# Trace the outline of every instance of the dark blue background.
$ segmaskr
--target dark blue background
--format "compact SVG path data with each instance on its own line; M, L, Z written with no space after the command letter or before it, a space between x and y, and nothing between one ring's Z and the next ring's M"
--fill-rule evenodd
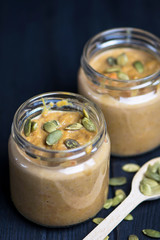
M0 104L0 134L1 138L0 165L0 240L28 240L32 239L41 240L80 240L95 226L91 221L68 229L48 229L39 227L29 222L19 215L11 203L9 189L9 182L7 144L11 125L14 114L19 105L32 96L43 92L59 90L77 92L77 73L80 63L80 59L83 47L86 41L91 37L97 33L104 30L117 27L135 27L150 31L160 37L160 0L136 0L132 1L128 0L103 0L83 0L29 1L7 1L0 1L0 81L1 85ZM152 203L145 203L134 211L135 215L135 219L132 223L124 222L110 235L110 240L126 240L129 234L138 232L140 239L148 239L141 234L141 229L145 227L154 227L160 230L160 226L159 222L160 216L159 209L160 205L158 201ZM142 163L151 158L160 154L160 150L158 149L148 154L135 158L130 158L129 161ZM125 160L112 158L111 171L111 175L117 175L124 174L118 170ZM125 188L128 194L130 187L130 183ZM106 216L108 212L103 211L99 214ZM114 191L110 188L110 197ZM131 180L131 174L126 176Z

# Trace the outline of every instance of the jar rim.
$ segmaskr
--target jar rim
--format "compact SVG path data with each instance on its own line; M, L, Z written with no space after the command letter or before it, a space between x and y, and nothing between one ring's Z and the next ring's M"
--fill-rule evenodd
M75 153L79 154L81 150L85 150L88 146L92 145L96 145L97 143L106 130L106 122L105 122L103 114L99 107L95 106L97 105L91 102L91 101L84 97L79 94L68 92L62 92L59 91L55 92L48 92L40 94L37 95L32 97L27 100L22 104L20 106L17 110L14 116L12 126L12 135L15 141L19 143L22 149L25 146L27 148L27 152L28 152L30 148L34 150L38 150L39 152L51 154L62 154ZM45 98L53 96L54 95L53 99L59 96L66 96L66 99L80 99L80 100L85 102L96 112L98 117L101 122L100 126L99 124L99 129L97 133L93 138L92 140L85 144L79 147L71 149L63 150L54 150L42 148L35 145L26 140L22 135L20 129L18 129L18 118L21 113L25 108L29 104L39 99ZM103 143L101 142L100 146ZM41 160L46 160L46 158L44 159Z
M93 42L97 39L110 34L115 33L126 32L128 35L131 34L135 33L144 35L146 35L144 36L152 41L156 41L160 53L160 38L159 38L155 35L145 30L144 30L137 28L128 27L125 27L121 28L114 28L107 30L101 32L95 35L88 40L84 46L82 55L81 60L81 65L83 69L84 63L90 72L91 71L94 75L103 79L115 82L124 83L130 83L134 81L134 83L138 83L142 84L154 79L158 79L156 78L160 76L160 70L159 70L152 74L143 78L135 79L134 80L132 79L126 80L114 79L106 76L102 74L97 71L90 65L88 60L89 60L87 56L89 47L92 43ZM98 85L99 83L99 81L95 79L94 80ZM130 39L132 39L132 36L130 35Z

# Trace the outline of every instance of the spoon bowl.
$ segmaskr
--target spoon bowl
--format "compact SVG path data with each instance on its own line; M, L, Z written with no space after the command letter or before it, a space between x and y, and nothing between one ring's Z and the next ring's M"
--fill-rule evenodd
M145 163L139 170L135 175L132 181L131 190L130 194L128 196L116 209L112 211L112 213L107 216L102 222L89 233L83 240L103 240L120 222L138 205L142 202L148 200L155 200L159 198L160 198L160 194L149 196L144 195L140 190L140 183L149 165L153 165L155 163L159 161L160 163L160 157L157 157Z

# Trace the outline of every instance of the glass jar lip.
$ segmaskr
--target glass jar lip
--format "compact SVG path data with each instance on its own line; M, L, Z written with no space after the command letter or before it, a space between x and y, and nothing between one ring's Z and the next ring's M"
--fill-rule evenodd
M107 131L107 129L106 122L105 122L103 114L101 110L97 105L93 103L89 100L81 95L76 93L66 92L61 91L57 91L55 92L48 92L36 95L30 98L20 105L15 114L13 119L12 130L12 135L15 135L18 136L19 141L25 145L26 147L30 147L41 152L45 153L56 154L60 154L77 153L83 150L84 150L91 145L92 145L96 144L99 139L103 134L104 130ZM21 111L23 109L30 103L35 100L50 96L52 95L59 97L57 96L60 95L64 95L69 97L79 98L87 102L92 107L93 107L97 114L99 118L104 124L100 124L100 126L99 130L93 139L84 145L81 146L76 148L64 150L52 150L39 147L27 141L22 135L18 128L17 123L17 119L18 115Z
M135 32L144 34L148 37L152 38L160 44L160 38L159 38L155 35L145 30L144 30L137 28L127 27L123 27L121 28L114 28L102 31L89 39L84 46L82 55L81 60L81 66L83 66L83 61L89 70L94 73L94 75L103 79L108 80L115 82L124 83L130 83L134 81L134 83L144 83L151 80L152 79L156 79L159 75L160 77L160 70L159 70L152 74L143 78L135 79L123 80L110 78L100 73L93 68L88 62L87 55L87 51L91 43L93 42L100 37L104 36L104 35L113 33L117 32L121 32L123 31L128 32L135 31ZM95 79L94 81L98 84L99 84L99 81Z

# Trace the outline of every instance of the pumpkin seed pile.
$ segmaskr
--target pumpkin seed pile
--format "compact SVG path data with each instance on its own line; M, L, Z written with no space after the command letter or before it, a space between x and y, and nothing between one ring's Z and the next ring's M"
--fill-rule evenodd
M140 191L145 195L150 196L158 194L160 194L160 162L156 162L155 164L151 165L148 166L147 171L146 171L142 180L140 183Z
M122 69L128 62L128 58L126 54L124 53L120 54L117 58L115 58L111 56L107 58L107 62L110 67L107 68L104 73L116 73L117 79L122 80L129 80L129 76L125 73L122 70ZM144 69L144 64L143 66L142 62L137 60L138 61L133 62L133 68L135 68L138 73L143 73ZM109 77L110 77L112 78L113 77L109 75Z
M94 123L90 118L88 113L84 108L83 110L83 116L81 120L80 119L81 123L79 122L74 123L69 125L63 129L59 129L61 128L60 122L56 120L52 120L44 123L42 128L45 132L49 133L48 134L45 141L46 145L51 146L57 143L61 139L63 135L63 131L77 131L83 128L90 132L94 132L96 131L96 127ZM25 121L24 128L24 135L27 137L34 131L37 129L38 125L38 123L34 121L33 121L29 118ZM76 148L80 146L80 145L77 140L69 138L70 139L65 139L64 144L68 149Z

